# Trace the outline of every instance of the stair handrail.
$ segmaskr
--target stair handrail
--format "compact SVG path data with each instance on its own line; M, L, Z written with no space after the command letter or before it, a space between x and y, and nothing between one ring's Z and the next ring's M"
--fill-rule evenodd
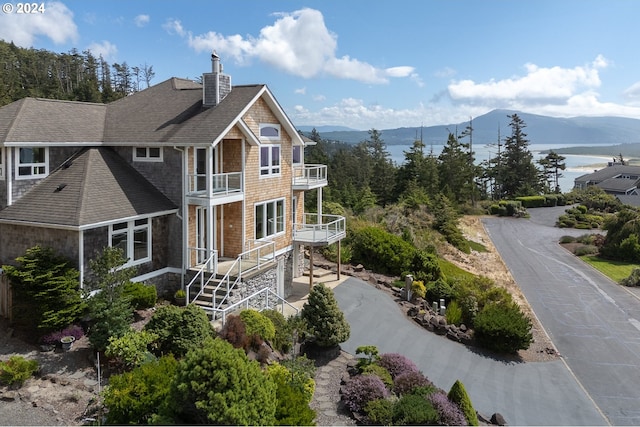
M187 285L185 288L186 296L186 304L188 305L190 301L191 288L196 282L199 277L200 281L200 288L198 292L193 299L195 299L203 293L205 288L211 281L215 276L215 274L209 274L206 281L204 280L205 276L205 271L210 272L210 265L213 265L213 272L217 271L217 250L213 250L211 254L207 260L203 263L196 273L191 281Z
M285 304L294 310L295 314L299 313L299 309L290 303L284 298L279 295L269 288L263 288L259 290L239 301L224 308L212 308L214 320L217 317L217 313L221 313L222 317L221 320L223 325L225 325L227 313L232 312L236 310L243 305L244 305L246 309L250 308L249 302L264 293L265 302L265 306L262 310L270 309L269 295L276 298L281 302L275 304L283 303L283 311Z

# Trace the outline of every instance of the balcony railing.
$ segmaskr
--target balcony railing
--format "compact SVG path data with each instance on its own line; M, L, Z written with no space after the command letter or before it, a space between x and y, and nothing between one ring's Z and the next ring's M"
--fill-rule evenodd
M327 165L311 164L304 164L306 165L294 166L293 169L293 186L300 189L309 189L327 185Z
M336 215L320 215L313 213L304 214L304 223L294 223L294 231L293 240L300 243L304 243L314 245L325 245L333 243L346 237L346 221L344 217Z
M223 173L210 175L202 174L188 174L188 196L210 197L225 196L243 192L243 185L242 172L233 172L229 173ZM209 193L207 190L207 179L210 179Z

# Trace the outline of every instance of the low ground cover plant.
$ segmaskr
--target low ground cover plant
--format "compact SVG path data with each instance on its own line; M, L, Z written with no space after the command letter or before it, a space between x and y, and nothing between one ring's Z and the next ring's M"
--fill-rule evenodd
M24 358L25 357L13 355L6 361L0 361L0 382L7 385L16 385L20 386L36 372L38 371L39 365L37 361Z

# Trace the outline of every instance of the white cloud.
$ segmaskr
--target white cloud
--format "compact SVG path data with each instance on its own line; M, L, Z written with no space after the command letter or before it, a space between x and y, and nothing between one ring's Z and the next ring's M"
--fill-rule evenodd
M134 22L137 27L143 27L147 25L150 21L150 16L146 14L140 14L134 18Z
M0 38L8 42L12 41L17 45L23 47L32 47L38 37L43 36L48 38L56 44L62 44L70 41L75 43L78 39L78 29L75 23L73 13L63 3L57 2L47 2L45 5L45 13L31 14L4 13L0 14Z
M538 100L545 102L555 100L559 102L565 101L583 90L590 90L600 86L599 70L607 67L608 61L600 55L591 64L569 68L555 67L543 68L533 64L526 64L525 68L528 73L524 76L518 76L501 80L491 80L487 82L477 83L471 80L464 80L451 83L448 87L451 98L455 100L484 100L488 101L495 100L528 101L534 102Z
M168 34L173 35L177 35L183 37L187 35L187 33L184 29L180 20L170 19L165 22L162 27Z
M306 95L306 87L302 87L304 88L299 88L294 90L294 93L297 94L302 95Z
M220 54L232 58L238 65L246 65L253 60L257 60L290 74L306 78L325 76L377 84L388 83L389 78L399 78L410 77L418 83L419 79L413 66L401 66L380 68L349 56L336 57L337 43L337 36L326 27L322 13L313 9L305 8L289 13L278 13L274 24L261 29L258 37L235 35L226 36L213 31L198 35L185 31L179 21L173 21L168 27L174 33L187 38L190 46L198 52L214 50ZM177 25L181 30L175 30Z
M87 48L96 57L102 56L107 62L113 61L116 57L118 51L117 46L105 40L100 43L95 42L89 45Z
M321 102L326 100L326 96L322 95L314 95L312 99L317 102Z

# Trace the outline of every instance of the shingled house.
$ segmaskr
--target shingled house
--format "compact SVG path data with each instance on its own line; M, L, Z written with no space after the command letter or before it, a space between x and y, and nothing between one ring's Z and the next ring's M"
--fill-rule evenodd
M82 278L90 274L89 263L105 246L120 247L137 273L134 280L156 285L160 293L186 287L190 298L215 314L227 307L251 299L286 298L291 291L292 278L302 275L304 267L304 244L313 247L338 242L345 236L345 218L321 214L322 188L327 185L326 165L305 165L303 156L305 143L266 85L231 86L231 77L223 73L218 56L212 55L212 72L203 74L202 84L176 77L108 105L28 98L0 107L0 264L10 264L28 248L37 245L51 247L76 262ZM318 191L318 208L315 214L304 213L304 192Z

